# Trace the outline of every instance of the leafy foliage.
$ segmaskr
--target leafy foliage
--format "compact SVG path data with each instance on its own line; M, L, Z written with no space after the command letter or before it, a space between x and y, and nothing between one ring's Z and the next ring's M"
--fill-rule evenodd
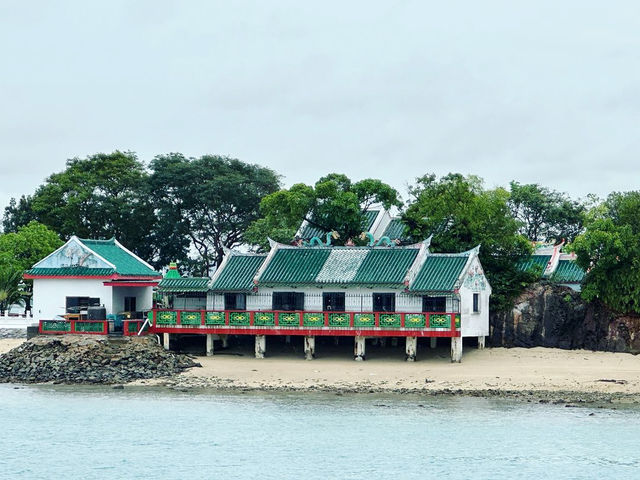
M549 241L565 239L570 242L582 231L585 209L583 205L570 199L565 195L536 184L530 184L522 185L517 182L510 182L511 191L508 203L512 214L521 224L519 231L529 239L533 241Z
M4 267L0 267L0 315L4 315L5 311L13 304L22 302L22 294L19 287L22 276L22 272L11 268Z
M492 299L494 306L500 309L508 307L512 299L520 293L525 286L536 279L535 272L522 272L518 267L519 263L531 253L531 247L527 239L518 232L518 223L510 214L508 205L509 195L504 189L484 190L481 180L477 177L465 177L459 174L450 174L438 180L435 175L426 175L417 179L416 184L410 190L412 198L402 218L407 225L410 234L416 242L433 234L431 249L435 252L456 252L468 250L481 244L479 256L493 290Z
M44 225L32 220L28 225L19 227L16 233L6 233L0 235L0 268L15 270L21 272L28 269L34 264L51 253L62 245L62 242L56 233Z
M260 202L263 197L276 191L280 185L278 175L272 170L256 165L248 164L232 158L208 155L197 158L187 158L177 153L157 157L151 162L150 193L153 197L157 220L153 240L157 247L160 262L168 263L172 259L182 260L182 264L188 263L188 253L192 249L198 253L198 258L190 262L189 270L200 275L207 275L211 269L221 263L225 248L237 247L245 242L245 232L250 223L258 219Z
M388 185L377 179L366 179L353 183L346 175L333 173L319 179L313 187L303 184L295 184L289 189L284 189L267 196L261 201L260 208L263 217L250 226L246 236L248 241L263 248L267 248L267 237L286 243L292 241L303 220L325 232L336 231L341 242L345 242L349 239L355 240L365 228L365 219L364 212L373 205L380 204L386 208L402 205L397 191Z
M29 196L22 195L18 201L14 198L10 199L9 205L5 208L3 218L3 230L5 233L16 232L19 227L26 225L31 221L36 219L32 207L32 198Z
M571 248L577 255L577 264L587 271L582 292L582 297L589 301L600 300L613 310L624 313L634 312L640 314L640 192L633 191L624 193L613 193L600 205L595 206L589 216L590 220L584 233L577 237Z

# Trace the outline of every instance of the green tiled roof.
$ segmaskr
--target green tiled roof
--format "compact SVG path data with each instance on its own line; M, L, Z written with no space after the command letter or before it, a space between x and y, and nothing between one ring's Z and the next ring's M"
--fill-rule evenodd
M332 250L331 248L281 248L275 254L262 274L259 280L260 284L310 284L315 283L315 280L323 267Z
M134 256L119 246L114 239L104 240L78 239L80 242L112 264L116 266L116 273L121 275L142 276L159 276L161 275L140 261Z
M208 290L208 286L210 279L207 277L186 277L182 278L163 278L158 285L158 289L159 293L171 293L194 292L205 292Z
M332 284L365 286L370 285L401 286L407 273L418 253L419 248L385 248L351 247L303 248L282 248L278 249L259 279L259 284L264 286L273 285L319 285Z
M456 280L460 277L466 264L468 259L468 255L444 255L432 254L428 255L417 276L410 286L411 291L439 292L450 291L454 289Z
M541 274L544 273L548 263L551 259L551 255L532 255L526 260L520 262L519 267L522 271L527 271L535 266L539 266L542 270Z
M307 223L303 229L300 235L302 239L308 240L314 237L319 237L323 239L327 232L325 232L321 229L317 227L311 225ZM368 210L364 212L365 222L365 231L369 232L379 213L379 210Z
M405 237L404 233L404 229L405 225L401 222L399 218L393 218L389 224L382 235L384 237L388 237L392 240L398 239L402 239Z
M559 283L579 283L583 280L585 273L576 263L575 261L569 260L559 260L556 270L552 276L552 280Z
M58 268L33 268L25 272L25 275L44 276L86 276L105 277L116 273L114 269L110 268L99 268L77 267L62 267Z
M217 275L209 289L219 291L248 291L252 289L253 285L253 279L266 257L265 255L252 255L232 254L229 258L218 276Z

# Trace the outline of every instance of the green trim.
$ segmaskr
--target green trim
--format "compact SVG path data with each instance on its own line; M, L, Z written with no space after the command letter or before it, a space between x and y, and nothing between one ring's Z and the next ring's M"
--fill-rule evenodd
M238 326L250 326L250 312L229 312L229 325Z
M79 321L75 323L75 332L98 332L105 333L105 326L104 322Z
M42 329L45 331L67 332L71 332L71 323L66 321L42 321Z
M162 312L157 312L156 317L156 324L161 325L177 325L177 311L160 311Z
M447 314L448 315L440 314L433 314L429 316L429 328L444 328L451 329L451 316Z
M201 321L202 317L200 312L196 312L182 311L180 315L180 321L181 325L201 325Z
M324 314L320 313L304 313L303 318L303 327L320 327L324 326Z
M138 322L134 321L131 321L127 323L127 333L132 334L137 334L138 330Z
M223 312L206 312L205 317L205 325L225 325L225 313Z
M25 272L25 275L42 276L80 276L103 277L109 277L117 272L111 268L99 268L77 267L60 267L58 268L33 268Z
M406 313L405 316L405 328L424 328L426 324L426 317L424 314Z
M254 312L254 326L275 326L275 314L268 312Z
M350 327L350 318L349 314L343 313L330 313L328 322L330 327Z
M296 312L289 312L287 313L280 313L278 317L278 322L279 326L300 326L300 313Z

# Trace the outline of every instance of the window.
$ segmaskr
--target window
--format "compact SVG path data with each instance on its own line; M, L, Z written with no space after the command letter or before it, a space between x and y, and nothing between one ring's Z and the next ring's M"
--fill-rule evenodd
M476 313L480 311L479 308L479 293L474 293L473 296L473 312Z
M224 310L246 310L246 294L242 293L224 293Z
M422 307L422 312L446 312L446 297L437 297L423 296Z
M395 293L373 293L373 311L378 312L395 312Z
M323 292L323 311L334 311L345 312L345 292Z
M274 292L272 296L272 309L275 310L287 311L304 310L304 293L300 292Z
M100 298L84 297L66 297L66 313L80 313L81 310L86 310L90 306L100 306Z
M124 297L124 311L127 312L135 312L136 310L136 297Z

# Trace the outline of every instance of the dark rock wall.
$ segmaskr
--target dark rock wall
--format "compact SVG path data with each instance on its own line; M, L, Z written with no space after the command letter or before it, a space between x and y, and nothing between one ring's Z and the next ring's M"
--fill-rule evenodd
M587 303L582 300L579 293L565 287L547 284L535 284L518 298L513 309L507 312L492 312L490 319L490 330L489 345L494 346L517 347L532 347L539 346L569 349L583 349L624 352L640 352L640 317L616 315L598 303Z

